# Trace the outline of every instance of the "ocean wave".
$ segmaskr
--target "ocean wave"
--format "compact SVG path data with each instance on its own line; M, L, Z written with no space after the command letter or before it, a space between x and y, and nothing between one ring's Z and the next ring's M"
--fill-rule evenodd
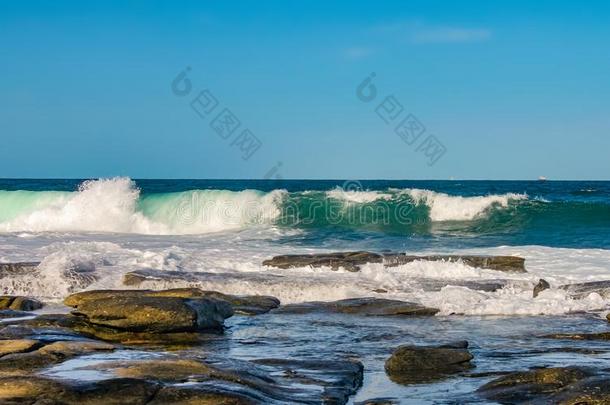
M413 234L456 233L475 235L527 231L552 230L561 225L584 226L610 226L610 205L598 202L550 201L515 193L459 196L423 189L347 190L337 188L327 191L312 190L296 192L277 190L266 192L255 190L234 191L214 189L185 191L169 193L142 193L128 177L85 181L75 192L37 191L0 191L0 232L38 233L43 232L77 232L122 233L160 235L180 235L239 230L260 226L268 228L293 229L321 229L338 227L407 235Z

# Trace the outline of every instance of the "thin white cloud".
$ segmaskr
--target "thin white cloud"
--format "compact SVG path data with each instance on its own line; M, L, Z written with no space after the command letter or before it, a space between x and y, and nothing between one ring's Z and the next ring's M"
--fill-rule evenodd
M487 29L475 28L441 27L420 27L410 32L410 42L417 44L430 44L453 43L461 43L480 42L485 41L491 38L491 31Z

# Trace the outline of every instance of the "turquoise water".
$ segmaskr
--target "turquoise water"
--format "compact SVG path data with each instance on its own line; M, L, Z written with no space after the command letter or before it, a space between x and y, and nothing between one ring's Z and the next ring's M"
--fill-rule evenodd
M75 231L162 234L195 234L213 231L236 230L251 226L274 226L304 230L296 237L286 236L284 243L318 246L334 241L338 243L367 240L375 247L416 249L420 246L459 248L507 245L534 245L579 248L610 248L610 182L582 181L564 182L544 181L427 181L261 180L144 180L114 179L88 187L82 180L28 180L4 179L0 182L0 226L6 231ZM95 216L105 216L103 226L96 224ZM79 223L79 216L87 219ZM135 224L134 214L140 222Z

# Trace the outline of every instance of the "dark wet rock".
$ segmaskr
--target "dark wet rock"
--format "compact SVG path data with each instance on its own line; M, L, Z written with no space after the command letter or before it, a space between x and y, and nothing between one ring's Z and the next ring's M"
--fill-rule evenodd
M206 330L222 330L225 319L233 315L232 305L225 301L197 296L199 289L176 289L160 291L136 290L109 290L89 291L75 294L65 298L66 305L77 307L73 314L85 317L87 322L92 325L132 332L162 333L183 332L194 332Z
M541 292L550 288L550 284L545 280L541 278L534 288L533 293L533 298L536 298Z
M273 404L296 403L316 404L320 403L337 404L344 404L362 384L363 367L359 362L340 360L308 360L262 359L251 362L214 358L202 360L195 358L187 359L167 356L148 360L130 360L112 361L93 364L74 370L94 369L109 373L114 378L145 380L159 382L162 386L150 403L202 403L206 404L239 403ZM187 381L189 386L177 385Z
M359 251L357 252L344 252L302 255L282 255L263 261L263 265L285 269L303 267L329 267L333 270L343 269L354 272L359 271L361 265L369 263L382 263L387 267L393 267L417 261L433 261L462 262L469 266L500 271L525 273L525 259L513 256L484 256L462 255L442 255L420 256L386 253L382 254Z
M9 310L24 311L33 311L42 308L43 304L39 301L35 299L21 296L5 295L0 296L0 310L11 309Z
M0 357L0 375L26 375L35 370L65 361L67 359L89 353L100 351L110 351L114 350L114 346L106 343L96 342L60 341L41 346L39 341L34 343L25 349L26 343L23 344L23 350L13 352Z
M359 252L342 252L323 254L301 255L288 255L276 256L271 259L263 261L263 265L285 269L299 267L329 267L334 270L342 268L348 271L356 272L360 270L360 265L371 263L383 263L383 255L369 252L357 251Z
M576 340L610 340L610 332L601 332L597 333L564 333L552 334L541 336L547 338L555 339Z
M472 367L470 362L473 358L472 354L467 350L468 342L457 342L455 343L436 347L428 346L417 346L407 345L401 346L395 350L385 364L385 368L386 372L392 381L401 384L411 384L429 382L447 377L448 375L464 371Z
M275 313L290 314L302 314L319 312L334 313L353 314L369 316L431 316L437 313L438 309L426 307L416 303L387 299L368 297L366 298L357 298L326 302L309 302L282 306L273 312Z
M97 339L112 342L118 342L126 344L143 345L188 345L201 343L219 338L216 331L213 333L191 332L153 333L149 332L136 332L107 327L90 323L85 317L68 314L45 314L29 320L9 322L7 326L0 330L0 336L7 338L32 338L40 340L51 341L73 339L71 340Z
M277 298L269 296L251 295L247 296L231 295L215 291L202 290L195 288L167 290L165 291L191 291L190 297L204 297L218 299L229 302L233 307L235 313L247 315L256 315L265 313L279 306L280 302ZM167 282L177 282L191 280L192 277L198 278L196 273L188 273L177 271L163 271L148 269L138 270L128 273L124 277L124 284L128 286L139 286L146 282L163 280Z
M603 298L610 298L610 280L606 280L602 281L598 281L582 283L570 284L560 286L559 288L567 291L570 296L577 299L581 299L587 296L592 293L597 293Z
M38 271L37 267L41 262L17 262L15 263L0 263L0 278L16 276L17 275L25 275L33 273Z
M575 394L575 389L579 386L574 384L594 376L594 372L588 369L577 367L565 367L563 368L552 368L536 369L528 371L512 373L494 380L480 387L477 392L487 399L504 403L520 403L528 401L536 402L541 399L542 403L559 403L552 400L552 396L561 393L565 395L569 393Z
M19 318L36 316L37 315L30 312L22 311L18 311L9 309L7 310L0 310L0 319L15 318Z
M395 405L399 403L399 400L396 398L383 397L385 398L373 398L362 401L356 402L355 401L354 405Z
M447 286L465 287L472 290L488 292L494 292L503 288L510 284L509 280L470 280L448 279L417 279L413 278L413 284L425 291L438 291Z
M212 387L208 385L192 385L183 387L167 386L161 388L154 397L147 405L164 405L168 404L183 405L251 405L260 404L263 402L254 399L238 392L232 392L221 387Z
M520 257L512 256L487 256L465 255L443 255L421 256L412 256L400 254L394 255L386 255L384 259L384 264L389 267L402 265L416 261L432 261L461 262L472 267L487 269L505 272L510 272L525 273L525 259Z
M46 404L76 404L80 405L91 404L117 405L146 404L154 397L159 388L157 383L133 379L114 379L91 382L82 382L70 383L57 381L47 378L34 376L30 377L17 377L0 378L0 400L7 404L27 403Z
M610 404L610 377L606 376L599 376L585 379L577 382L569 386L565 389L556 394L549 399L552 403L564 405L605 405Z

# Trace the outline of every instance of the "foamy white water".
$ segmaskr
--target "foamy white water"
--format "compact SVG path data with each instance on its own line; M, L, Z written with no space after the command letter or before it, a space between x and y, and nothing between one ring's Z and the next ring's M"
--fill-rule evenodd
M562 284L607 279L610 272L610 251L595 249L563 249L533 246L488 248L472 250L433 252L407 252L416 254L441 253L463 254L518 255L526 258L527 274L507 273L470 267L461 263L415 262L392 268L385 268L379 264L365 264L360 272L334 271L324 268L277 269L261 266L262 261L278 254L322 252L320 250L274 243L289 232L278 228L258 227L239 232L227 232L205 235L176 237L124 235L80 235L48 234L44 236L19 235L5 235L0 238L3 247L1 261L41 260L40 275L0 279L0 288L4 294L23 294L37 296L47 300L59 300L70 293L83 289L126 288L122 283L123 274L133 270L150 269L200 274L201 278L187 282L146 282L140 288L163 288L193 286L236 294L266 294L275 296L285 303L373 296L414 301L440 309L440 315L463 314L469 315L562 314L577 311L604 311L610 304L607 299L596 294L575 300L556 287ZM506 287L493 292L477 290L476 282L506 282ZM533 299L531 290L541 277L549 281L552 288ZM475 287L465 288L463 282L475 282ZM376 293L381 288L387 293Z

